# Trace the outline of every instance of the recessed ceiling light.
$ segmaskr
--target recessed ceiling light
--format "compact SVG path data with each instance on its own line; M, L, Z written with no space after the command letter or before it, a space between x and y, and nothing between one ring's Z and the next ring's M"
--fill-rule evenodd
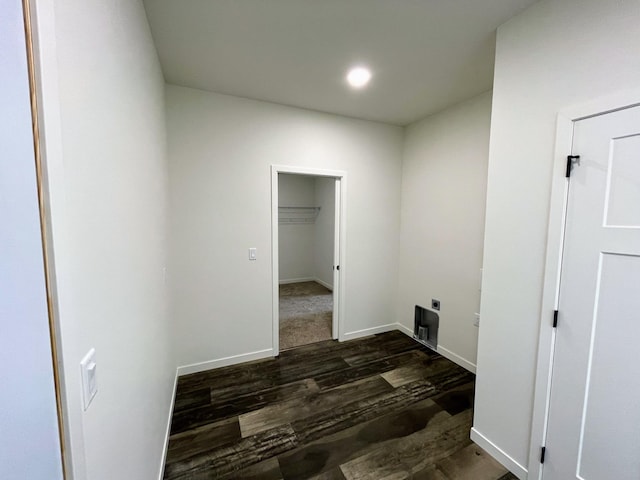
M370 70L364 67L355 67L350 70L347 75L347 80L350 85L354 88L362 88L368 84L372 76Z

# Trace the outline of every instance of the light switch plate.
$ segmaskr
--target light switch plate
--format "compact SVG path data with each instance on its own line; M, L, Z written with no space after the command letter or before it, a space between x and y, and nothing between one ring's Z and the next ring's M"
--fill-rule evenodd
M249 260L256 260L257 258L257 249L255 248L249 248Z
M80 362L81 368L82 387L83 393L83 400L84 410L86 411L95 396L97 392L96 362L95 357L95 350L93 347Z

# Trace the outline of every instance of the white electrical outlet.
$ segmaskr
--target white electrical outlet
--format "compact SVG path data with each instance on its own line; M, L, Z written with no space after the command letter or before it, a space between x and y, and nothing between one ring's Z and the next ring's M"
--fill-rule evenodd
M474 313L474 326L479 327L480 323L480 313Z
M86 411L95 396L97 392L96 362L95 357L95 350L93 347L80 362L81 368L81 373L83 392L83 400L84 410Z

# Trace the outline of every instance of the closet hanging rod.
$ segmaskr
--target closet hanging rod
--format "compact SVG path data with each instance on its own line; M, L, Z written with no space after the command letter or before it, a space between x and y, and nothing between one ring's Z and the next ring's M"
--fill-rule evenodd
M278 207L278 218L279 224L310 224L314 223L322 207Z
M318 210L318 211L322 208L320 207L302 207L284 206L280 206L277 208L282 209L290 209L309 210Z

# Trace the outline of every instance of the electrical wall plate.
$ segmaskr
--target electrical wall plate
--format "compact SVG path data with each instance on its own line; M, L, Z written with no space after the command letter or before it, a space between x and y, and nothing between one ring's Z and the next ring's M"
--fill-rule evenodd
M84 410L86 411L91 403L97 392L96 362L95 357L95 350L93 347L80 362L81 368L82 387L83 393L83 402Z
M435 310L439 311L440 309L440 301L436 299L432 299L431 304L432 309Z

